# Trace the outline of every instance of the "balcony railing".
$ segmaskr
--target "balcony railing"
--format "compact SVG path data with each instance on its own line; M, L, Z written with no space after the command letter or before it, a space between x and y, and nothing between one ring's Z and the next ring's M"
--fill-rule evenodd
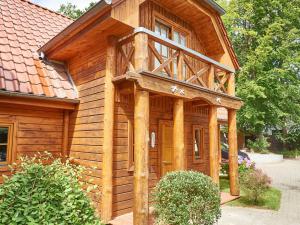
M148 52L144 52L146 56L148 53L148 64L147 68L148 72L161 76L167 77L215 91L231 95L234 95L234 69L220 63L198 52L177 43L169 39L164 38L153 32L147 29L140 27L141 28L136 28L133 34L124 38L119 41L117 57L117 76L123 75L129 72L136 72L134 60L135 49L134 42L134 36L141 33L146 34L148 38L147 45ZM158 46L163 46L164 50L167 54L162 55L158 50Z

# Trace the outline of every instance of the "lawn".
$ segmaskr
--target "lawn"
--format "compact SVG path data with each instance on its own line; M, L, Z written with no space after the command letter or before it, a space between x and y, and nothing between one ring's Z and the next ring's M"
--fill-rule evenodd
M240 198L226 204L227 205L231 206L250 207L267 209L274 210L279 210L280 206L281 195L281 191L275 188L271 187L262 197L259 201L257 205L254 205L252 201L249 201L244 192L241 189L241 196ZM220 180L220 191L223 192L229 192L229 181L227 177L221 177Z

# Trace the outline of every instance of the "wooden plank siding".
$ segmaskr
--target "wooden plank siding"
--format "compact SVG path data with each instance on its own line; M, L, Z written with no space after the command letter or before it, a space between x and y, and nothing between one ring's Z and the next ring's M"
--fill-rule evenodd
M16 136L13 140L16 147L12 153L14 159L16 159L12 161L18 161L21 156L32 156L36 155L40 152L49 152L56 156L62 155L63 135L63 110L55 109L51 109L39 107L25 106L20 107L12 104L2 104L0 108L0 120L14 122L16 131ZM4 174L9 174L8 167L0 167L0 183L4 182L2 176Z
M100 196L102 181L101 183L102 163L103 129L104 105L104 90L106 54L106 48L105 43L101 43L101 44L84 52L80 52L77 56L69 60L68 65L70 74L71 74L76 85L80 102L77 107L76 110L70 113L69 138L69 156L77 163L87 168L85 174L88 182L99 186L99 190L94 191L92 195L96 208L100 211Z
M113 216L118 216L132 211L133 203L133 172L128 170L128 148L128 120L133 120L133 114L134 100L132 94L121 95L115 103L114 155L113 163L114 161L113 204ZM186 163L188 170L196 170L208 174L209 172L208 126L208 108L195 107L192 103L185 103L184 109L185 111L184 129L185 139ZM156 132L156 143L154 148L149 147L149 169L150 173L149 178L149 189L152 190L160 178L160 153L159 148L160 144L159 133L159 120L173 120L173 99L168 97L150 97L150 110L149 133ZM204 137L205 141L204 146L204 159L197 163L193 163L193 138L192 129L193 125L199 125L204 127L205 132Z

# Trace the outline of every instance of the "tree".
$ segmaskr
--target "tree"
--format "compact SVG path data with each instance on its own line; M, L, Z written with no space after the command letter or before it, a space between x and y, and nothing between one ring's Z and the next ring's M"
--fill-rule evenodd
M227 13L223 18L239 60L241 65L241 69L237 75L237 95L242 98L245 104L238 114L238 120L239 128L247 133L256 134L260 134L265 130L269 128L289 131L287 128L291 125L300 125L300 16L300 0L229 0L219 0L218 2L226 9Z
M87 11L93 7L97 2L91 2L89 5L89 6L82 10L78 9L76 5L72 4L69 2L66 4L61 4L59 9L58 12L72 19L76 19L80 17L82 15Z

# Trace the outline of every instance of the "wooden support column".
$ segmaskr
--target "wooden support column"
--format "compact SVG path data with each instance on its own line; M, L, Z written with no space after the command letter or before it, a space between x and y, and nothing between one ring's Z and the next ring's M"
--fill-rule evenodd
M134 183L134 208L133 212L134 220L134 225L148 225L149 206L148 199L149 192L148 194L149 164L149 93L146 91L136 89L135 92L134 124Z
M141 90L135 87L135 95L134 118L134 192L133 213L134 225L148 225L149 207L149 183L148 185L149 179L149 91ZM135 57L134 62L136 71L139 72L144 70L148 70L148 63L149 65L148 56L148 36L143 33L136 34L134 39L135 51Z
M210 106L209 117L209 152L210 164L209 162L210 168L210 175L215 183L219 184L219 171L218 148L218 130L217 111L217 106L212 105Z
M174 100L173 113L173 118L174 122L173 133L174 163L174 169L177 170L184 170L185 168L185 156L184 135L184 103L183 99L176 99Z
M210 89L214 89L215 84L214 83L215 70L214 65L210 65L208 77L208 88Z
M104 115L103 124L104 130L103 147L102 170L102 197L101 214L102 220L106 223L112 219L112 215L113 183L113 135L114 113L114 100L115 88L112 80L115 75L116 71L116 52L117 38L110 36L107 41L107 47L106 70L104 92Z
M240 194L238 176L239 178L238 171L238 156L237 141L236 114L236 110L230 109L228 109L228 134L229 154L229 167L230 187L230 191L231 195L237 196Z
M234 73L230 73L229 75L228 82L228 86L227 91L228 95L235 96L235 77Z
M63 160L65 160L67 159L69 155L68 154L68 147L69 131L69 111L67 110L64 111L63 120L63 139L62 156Z

